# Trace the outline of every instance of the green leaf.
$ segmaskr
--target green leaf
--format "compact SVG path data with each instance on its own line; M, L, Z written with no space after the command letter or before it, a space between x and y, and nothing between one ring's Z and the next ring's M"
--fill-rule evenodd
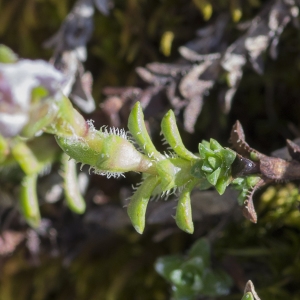
M188 255L188 257L189 259L197 257L201 257L204 267L206 268L210 266L210 246L208 242L205 238L200 238L202 239L197 240L190 249Z
M184 270L185 270L196 273L202 276L207 268L209 267L210 263L210 261L203 261L207 258L201 255L196 256L189 258L182 264L181 268ZM208 258L209 260L209 257Z
M202 169L205 173L206 172L210 173L214 171L210 164L206 161L205 160L201 168L201 171Z
M197 268L193 263L195 259L192 261L188 261L182 264L180 268L180 270L174 270L172 275L173 282L176 286L176 287L181 289L185 288L185 290L189 292L190 290L196 292L200 293L199 292L203 287L203 283L201 277L203 270L199 273Z
M208 157L208 162L214 170L221 166L222 163L220 159L216 157Z
M144 153L151 157L153 157L159 160L165 159L165 158L162 154L158 152L153 144L149 135L146 128L144 121L144 117L140 102L136 102L136 103L132 109L128 120L128 127L132 135Z
M37 174L30 174L32 175L25 176L22 181L21 185L20 196L20 203L22 212L24 217L25 217L26 221L31 227L36 228L39 226L41 218L40 215L38 200L36 188L37 176Z
M14 157L21 167L24 172L28 175L33 174L40 172L43 167L43 166L38 160L31 148L25 143L20 142L15 145L12 149L12 153Z
M246 177L246 182L248 186L248 187L252 187L256 185L261 178L258 176L253 176L255 175Z
M172 287L173 294L172 299L184 300L189 299L194 300L204 296L219 296L228 294L232 282L229 276L224 272L220 270L214 271L210 268L210 247L208 241L203 238L196 241L191 248L187 257L181 259L177 256L164 257L158 260L155 267L159 274L160 274L173 284Z
M241 185L244 181L246 179L239 177L237 178L235 178L232 182L232 184L237 185Z
M223 176L219 178L215 186L216 189L221 196L224 192L225 192L226 188L228 185L228 180L227 176Z
M245 293L241 300L254 300L253 296L251 292L247 292L246 295Z
M192 219L191 201L190 197L190 193L191 191L197 183L198 180L195 180L191 182L187 184L187 185L183 190L179 198L177 206L175 219L178 227L188 233L192 234L194 231L194 227Z
M194 230L194 228L192 218L191 201L190 197L190 193L195 186L198 182L196 179L191 181L186 185L181 194L177 205L175 220L178 227L188 233L192 234Z
M208 148L204 145L200 143L199 146L199 153L201 158L204 159L210 156L215 156L214 150L213 152L212 150Z
M72 158L79 162L93 166L95 166L100 156L103 145L104 140L100 135L99 139L96 132L93 140L92 138L88 140L88 144L85 140L79 138L65 137L55 136L56 140L61 149Z
M242 206L243 204L244 206L245 199L247 195L247 189L243 189L245 190L242 190L240 194L239 193L238 198L237 201L238 199L238 204Z
M69 208L76 213L81 214L85 212L86 206L85 200L83 198L79 189L78 178L77 180L76 164L75 160L70 158L67 154L63 154L62 158L63 168L64 190L65 197Z
M169 256L161 257L156 261L155 266L155 270L162 276L166 279L170 281L171 281L171 273L172 271L177 269L181 266L182 262L182 258L179 256L174 256Z
M219 151L224 149L217 141L211 138L210 141L210 149L214 151Z
M230 167L232 164L236 157L236 153L233 151L229 149L223 149L221 150L220 151L220 152L224 160L227 167Z
M210 142L206 141L207 140L202 140L201 143L202 145L209 149L210 149Z
M147 206L152 193L155 188L159 182L158 176L148 176L135 192L131 199L127 209L127 212L134 227L138 233L142 234L144 230L145 224L145 215Z
M221 168L216 169L213 173L212 173L206 176L207 180L213 185L216 185L217 182L221 171Z
M182 158L189 160L193 160L198 159L200 158L198 157L186 149L182 142L182 140L176 123L176 119L173 111L169 110L167 114L163 117L161 124L161 126L162 132L166 140L175 152L177 154Z
M201 292L203 295L210 296L218 296L225 295L229 294L230 290L230 286L232 285L232 281L230 277L224 271L220 270L213 271L211 270L207 270L203 278L203 286L204 286Z
M14 145L12 149L12 153L14 157L21 167L24 172L28 175L35 174L41 172L45 167L47 165L51 163L55 160L57 153L58 149L56 145L53 141L51 137L45 136L41 136L33 140L26 143L22 142L19 142Z
M173 270L170 274L170 279L173 284L177 286L181 286L186 285L186 282L183 282L182 279L183 275L183 271L180 269L177 269Z

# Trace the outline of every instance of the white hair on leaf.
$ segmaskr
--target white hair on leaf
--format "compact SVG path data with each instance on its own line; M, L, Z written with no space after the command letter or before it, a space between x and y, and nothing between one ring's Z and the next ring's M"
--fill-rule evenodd
M95 174L105 176L109 179L112 178L117 178L124 177L125 179L125 175L121 172L113 172L102 170L100 170L96 168L95 167L93 171L94 173Z

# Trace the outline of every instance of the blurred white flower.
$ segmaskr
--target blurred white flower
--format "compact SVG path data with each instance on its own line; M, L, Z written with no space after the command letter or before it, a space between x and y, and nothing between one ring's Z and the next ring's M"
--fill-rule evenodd
M41 60L20 60L19 62L11 64L0 64L0 133L5 137L9 137L16 136L21 131L23 127L28 121L31 102L31 94L33 89L40 86L44 87L48 92L48 97L56 98L61 95L61 87L64 82L64 77L62 73L57 70L50 64Z

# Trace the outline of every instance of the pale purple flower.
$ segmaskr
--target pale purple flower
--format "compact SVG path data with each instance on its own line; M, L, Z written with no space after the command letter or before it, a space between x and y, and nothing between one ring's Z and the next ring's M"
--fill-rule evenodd
M6 137L12 137L17 135L27 123L29 119L29 114L31 103L31 94L33 89L39 86L43 87L49 92L48 96L54 98L61 96L61 87L64 82L63 74L57 70L50 64L41 60L21 60L16 63L10 64L0 64L0 134Z

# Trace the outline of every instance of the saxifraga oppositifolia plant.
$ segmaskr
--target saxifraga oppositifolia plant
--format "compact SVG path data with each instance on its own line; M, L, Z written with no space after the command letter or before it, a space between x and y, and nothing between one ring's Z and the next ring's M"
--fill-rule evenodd
M169 153L160 153L153 144L145 126L141 105L138 101L132 109L128 122L129 134L123 129L103 127L96 131L92 121L85 121L78 111L74 109L70 101L59 91L59 84L62 80L61 74L51 66L41 61L18 60L11 50L3 46L0 49L0 78L5 112L0 125L0 166L4 167L12 161L17 162L24 172L20 195L21 207L26 221L33 227L39 226L40 215L36 191L37 176L46 166L56 160L59 154L56 148L45 135L37 137L42 132L54 135L58 144L65 154L61 158L63 173L65 198L70 209L77 213L84 213L85 203L78 189L75 163L87 164L97 174L116 178L130 171L143 173L143 181L136 189L128 204L127 211L133 225L138 233L144 232L146 208L151 197L159 196L166 197L175 192L178 197L175 219L178 227L189 233L194 232L190 194L194 188L205 189L215 187L219 194L223 194L227 186L232 183L239 192L239 203L244 206L244 215L255 223L257 219L252 200L252 195L258 187L274 181L295 180L300 178L299 147L288 140L288 148L294 160L290 162L277 158L268 157L251 148L246 142L242 128L239 122L234 126L231 135L231 143L237 152L221 146L216 140L202 141L199 145L199 153L194 154L187 150L183 144L177 127L174 113L170 110L163 118L161 124L161 132L164 138L164 143L169 144ZM17 82L13 79L24 72L28 75L22 77L22 85L27 103L20 104L24 96L16 92L20 87L20 77ZM41 146L45 149L42 153Z

